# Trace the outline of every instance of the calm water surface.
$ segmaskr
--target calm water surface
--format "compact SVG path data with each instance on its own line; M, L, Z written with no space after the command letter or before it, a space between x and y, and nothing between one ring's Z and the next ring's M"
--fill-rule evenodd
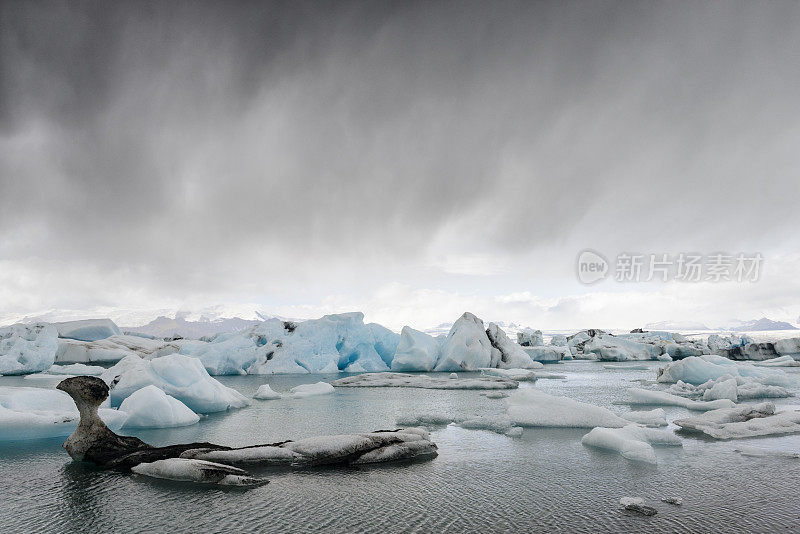
M0 444L0 533L25 532L499 532L800 532L800 459L742 457L732 450L740 444L800 452L800 435L724 442L684 436L682 448L657 448L658 466L630 462L615 454L585 447L579 442L586 429L526 429L522 438L510 438L485 431L467 430L451 426L431 432L440 452L433 461L357 468L273 469L261 471L272 481L267 486L246 490L175 483L103 470L72 462L60 446L64 438ZM255 402L246 409L211 415L192 427L135 432L141 439L156 445L192 441L209 441L237 446L319 435L393 428L396 415L433 411L464 415L502 414L504 401L481 396L478 391L446 391L392 388L340 389L330 396ZM568 376L567 380L539 380L535 387L621 411L626 387L640 387L639 379L654 380L657 362L648 371L606 370L598 363L572 362L547 367ZM295 385L333 379L332 375L269 376L218 377L226 384L251 397L260 384L268 383L278 392ZM620 496L644 496L660 513L650 519L619 510ZM661 497L682 496L684 505L678 507L660 503ZM668 420L690 414L682 408L667 408ZM19 384L19 378L0 378L0 384ZM797 404L797 399L785 399L776 404Z

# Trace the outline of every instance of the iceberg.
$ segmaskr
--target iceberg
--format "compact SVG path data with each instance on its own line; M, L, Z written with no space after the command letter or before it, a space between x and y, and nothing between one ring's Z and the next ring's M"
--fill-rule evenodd
M105 370L105 368L100 366L94 366L77 363L76 364L64 365L52 365L46 372L52 375L68 375L75 376L79 375L88 376L100 376Z
M666 415L665 411L660 408L649 410L650 411L633 411L621 414L621 417L629 421L649 427L658 427L667 426Z
M57 331L50 325L38 323L36 324L18 324L0 328L0 375L17 375L35 373L45 371L53 365L57 346Z
M735 378L730 378L726 379L718 379L712 386L704 391L703 396L703 401L710 401L722 399L728 399L734 402L734 403L738 401L738 385Z
M506 400L507 412L512 421L520 426L529 427L541 426L546 427L576 427L580 428L607 427L621 428L631 423L607 409L578 401L567 397L553 396L533 388L529 388L512 393Z
M253 398L261 400L272 400L281 398L281 394L276 392L272 390L269 384L262 384L258 389L256 393Z
M150 360L144 360L136 356L128 356L104 372L100 377L111 387L110 396L112 405L118 405L134 392L148 385L153 385L169 395L179 400L195 412L208 413L243 407L249 404L248 400L238 392L222 384L210 376L200 360L180 354L171 354Z
M511 369L541 367L540 362L534 362L521 346L511 341L502 329L494 323L490 323L486 330L486 334L494 350L499 351L499 358L492 358L498 368Z
M517 342L520 346L527 347L531 347L544 345L543 336L541 330L535 330L527 329L517 333Z
M733 377L756 378L766 385L773 385L785 387L791 387L797 383L795 379L781 371L759 367L746 363L738 363L718 355L705 355L698 357L690 357L671 363L658 371L658 382L675 383L679 381L695 385L699 385L711 380L715 380L725 375L729 375Z
M798 337L785 339L774 341L774 349L776 353L782 356L795 356L800 359L800 337Z
M321 395L332 394L335 390L331 384L321 381L316 383L299 385L290 389L290 396L294 398L302 398Z
M483 390L514 389L518 387L518 382L506 378L485 376L455 379L442 377L433 377L425 375L414 375L401 373L386 372L382 373L371 373L342 378L330 382L335 387L402 387L432 389L460 389Z
M67 436L75 430L80 418L80 414L69 396L58 390L40 388L0 386L0 441L27 440ZM126 414L116 410L101 408L99 412L100 417L110 428L117 429L121 428L127 418Z
M90 342L107 338L114 335L121 335L122 333L116 324L109 319L90 319L88 320L81 320L51 323L53 327L57 330L58 337Z
M489 367L495 367L499 358L492 360L493 347L487 335L483 321L469 312L465 312L453 325L444 343L440 357L434 369L439 372L468 371Z
M729 390L723 398L739 401L748 399L767 398L783 398L791 396L790 392L785 388L779 386L765 385L757 378L747 378L737 377L727 374L715 380L710 380L697 386L680 381L668 388L667 392L686 397L701 397L705 400L713 400L714 396L720 395L720 388L719 384L726 383ZM732 387L735 382L735 395ZM717 387L714 393L708 392Z
M796 360L790 355L785 355L770 359L754 362L753 363L754 366L765 367L800 367L800 361Z
M72 339L57 339L58 347L54 360L59 363L90 363L94 362L107 363L117 362L130 355L148 359L166 355L179 351L183 343L187 343L186 339L169 342L144 338L139 336L129 335L114 335L107 338L95 341L83 341Z
M391 370L397 372L426 372L432 370L438 360L440 352L440 346L438 341L429 335L406 326L401 330L400 339L394 357L391 363Z
M605 334L598 334L586 341L583 347L583 354L593 354L602 361L656 360L663 354L663 350L656 345L636 342Z
M374 372L390 370L386 362L396 352L400 339L399 335L377 324L363 324L363 313L356 312L324 316L319 319L293 323L271 319L253 328L248 334L255 339L258 347L256 360L246 371L250 374L360 372L367 371Z
M136 391L122 401L119 410L126 413L128 417L124 426L128 428L167 428L193 425L199 421L200 417L180 401L168 395L154 385L148 385Z
M246 374L245 370L255 363L258 357L256 343L252 338L235 333L226 333L215 336L211 342L197 341L189 341L182 343L178 353L199 359L210 375L237 375Z
M202 460L177 458L169 458L150 462L141 463L131 468L133 473L150 477L169 480L231 486L256 486L266 484L268 480L254 477L245 471L231 466Z
M738 405L732 408L712 410L700 416L678 419L673 422L684 430L696 431L701 432L713 438L722 440L794 433L800 432L800 411L791 410L775 413L774 403L767 402L754 405Z
M615 451L625 458L631 460L649 463L658 463L652 445L683 446L681 440L673 434L667 432L645 428L634 424L630 424L620 428L594 428L582 438L581 442L585 445Z
M516 381L534 381L538 378L537 371L529 369L513 369L515 368L505 369L484 368L480 370L482 374L492 376L497 376ZM532 363L538 363L539 367L543 367L542 363L536 362Z
M631 398L630 404L658 405L677 406L697 411L705 411L732 407L736 404L728 399L722 399L710 401L697 401L669 393L664 391L648 390L637 388L629 388L628 392Z
M542 346L530 346L522 347L524 351L532 361L540 363L556 363L564 359L572 359L572 354L567 346L540 345Z

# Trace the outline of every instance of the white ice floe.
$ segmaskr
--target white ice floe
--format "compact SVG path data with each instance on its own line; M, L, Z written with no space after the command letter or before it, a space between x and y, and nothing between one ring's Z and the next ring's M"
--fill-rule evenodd
M504 369L484 368L480 370L482 374L492 376L497 376L517 381L535 381L537 378L537 371L529 369ZM540 367L544 367L540 362L534 362L539 364Z
M633 411L621 414L621 417L629 421L649 427L658 427L667 426L666 415L665 411L660 408L651 410Z
M542 345L537 346L526 346L522 347L525 353L536 363L555 363L564 359L572 359L572 354L569 349L569 347L564 346Z
M262 384L258 389L253 398L261 400L272 400L281 398L281 394L276 392L272 390L269 384Z
M125 423L125 428L167 428L193 425L199 421L200 417L179 400L168 395L154 385L150 385L137 390L125 399L120 406L119 410L126 413L128 417Z
M0 441L23 440L68 436L75 430L80 418L78 410L71 398L64 392L52 389L25 387L13 387L1 386L0 391ZM125 413L101 407L97 413L111 430L119 430L127 418Z
M196 459L170 458L152 462L139 464L130 469L134 473L150 477L177 481L234 486L251 486L265 484L266 480L253 477L243 470L227 465Z
M465 429L486 430L500 434L506 435L512 437L519 437L522 433L522 428L515 425L514 421L509 417L504 415L498 415L496 416L475 416L462 419L456 421L457 425Z
M95 341L107 338L114 335L119 335L122 333L116 324L108 318L104 319L91 319L52 323L56 329L59 338L68 338L83 341Z
M179 354L172 354L151 360L144 360L136 356L128 356L104 372L101 377L111 387L110 396L112 405L119 405L123 400L134 392L148 385L154 385L169 395L179 400L197 413L206 413L222 411L232 408L240 408L249 404L248 400L236 390L225 386L209 375L200 360Z
M774 403L766 402L754 405L740 405L727 409L717 409L695 417L678 419L673 422L685 430L698 431L717 439L727 439L744 438L800 432L800 411L790 410L775 413Z
M789 387L797 384L797 379L777 369L769 369L755 366L750 363L738 363L724 357L716 355L706 355L698 357L690 357L671 363L659 371L658 382L675 383L681 381L695 385L699 385L711 380L715 380L725 375L746 378L757 378L762 384Z
M17 375L35 373L45 371L54 364L57 345L57 332L53 326L45 324L17 324L0 328L0 375Z
M52 365L46 372L52 375L86 376L100 376L105 370L105 368L100 366L94 366L77 363L76 364L64 365Z
M511 341L502 329L494 323L490 323L486 331L486 333L492 345L494 351L499 351L499 357L492 357L493 366L505 369L534 368L542 365L538 362L534 362L531 358L521 346Z
M493 347L487 335L483 321L467 311L454 323L444 343L440 357L434 369L439 372L466 371L489 367L496 367L492 363L492 353Z
M622 428L594 428L581 439L584 445L616 451L626 459L650 463L658 463L652 445L682 446L682 442L678 437L671 433L642 427L635 424L630 424Z
M634 365L616 364L606 364L602 366L604 369L623 370L650 370L651 368L650 366L633 364Z
M754 362L753 363L754 366L763 367L800 367L800 361L796 360L791 356L785 355L771 359Z
M331 384L336 387L403 387L433 389L465 389L484 390L513 389L518 387L518 382L508 379L499 377L485 376L452 379L445 377L421 375L388 372L386 373L371 373L342 378L332 381Z
M698 401L676 395L663 391L640 389L642 388L629 388L628 392L631 399L630 404L655 405L678 406L697 411L705 411L732 407L736 404L728 399L722 399L710 401Z
M321 395L332 394L335 390L331 384L321 381L313 384L304 384L296 386L290 389L289 395L294 398L302 398Z
M455 418L451 415L443 412L427 412L429 413L407 414L398 416L394 419L397 425L405 427L435 427L446 426L453 422Z
M397 372L424 372L432 370L438 360L441 348L436 338L407 326L402 329L396 352L391 362L391 370Z
M430 435L426 430L419 428L405 428L400 430L355 434L311 437L277 444L231 450L208 451L201 449L186 451L181 457L238 464L254 464L312 465L345 463L352 464L362 464L430 457L436 455L436 445L430 441Z
M533 388L528 388L514 393L506 399L507 407L507 412L512 421L521 426L566 427L576 427L591 428L596 426L621 428L631 423L607 409L578 401L567 397L553 396Z
M739 453L744 456L759 457L772 457L785 458L800 459L800 453L796 452L767 449L749 446L739 446L733 451Z
M744 378L727 374L715 380L710 380L697 386L684 382L680 380L668 388L666 392L687 397L700 397L704 400L713 400L717 398L727 398L736 402L743 400L763 398L783 398L791 396L790 392L784 387L763 384L759 378Z

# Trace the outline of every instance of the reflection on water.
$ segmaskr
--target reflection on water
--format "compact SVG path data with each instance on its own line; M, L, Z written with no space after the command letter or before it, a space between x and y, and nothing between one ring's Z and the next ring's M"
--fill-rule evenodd
M248 490L212 487L154 480L73 462L60 447L62 439L0 444L0 532L163 532L166 526L172 532L268 531L273 532L378 532L551 531L582 532L800 531L796 485L800 471L800 461L780 458L747 458L731 452L740 442L716 442L683 435L684 447L657 449L658 466L629 462L615 454L581 446L582 429L527 429L519 440L487 432L448 427L432 432L441 454L434 461L367 467L330 467L322 469L263 469L271 484ZM204 417L198 425L178 429L138 431L138 436L154 445L197 440L242 445L324 434L354 432L394 427L394 417L408 412L435 411L457 415L502 413L504 401L483 397L476 391L446 391L403 389L341 389L329 396L254 402L251 408ZM599 364L576 362L556 366L569 380L540 380L535 387L624 411L629 407L619 404L627 387L638 386L637 380L654 378L655 371L604 370ZM265 381L278 391L319 380L319 376L252 377L221 377L222 381L249 396ZM649 519L618 510L617 500L624 495L644 496L660 513ZM749 445L800 451L800 435L746 441ZM685 503L679 508L661 503L660 497L681 496ZM680 408L666 408L669 419L689 413Z

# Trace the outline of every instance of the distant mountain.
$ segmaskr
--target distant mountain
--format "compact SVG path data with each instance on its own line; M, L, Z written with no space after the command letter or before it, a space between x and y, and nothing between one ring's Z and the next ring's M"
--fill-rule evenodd
M661 321L659 322L647 323L644 328L646 330L668 330L685 331L706 330L710 330L707 326L699 322L685 321Z
M788 322L771 320L763 316L761 319L743 322L732 327L729 329L736 331L755 331L778 330L797 330L797 328Z
M179 314L174 318L160 316L145 325L136 327L121 327L121 331L140 333L159 338L179 336L190 339L195 339L220 333L241 331L261 323L263 321L242 319L238 317L210 319L202 317L197 321L189 321Z

